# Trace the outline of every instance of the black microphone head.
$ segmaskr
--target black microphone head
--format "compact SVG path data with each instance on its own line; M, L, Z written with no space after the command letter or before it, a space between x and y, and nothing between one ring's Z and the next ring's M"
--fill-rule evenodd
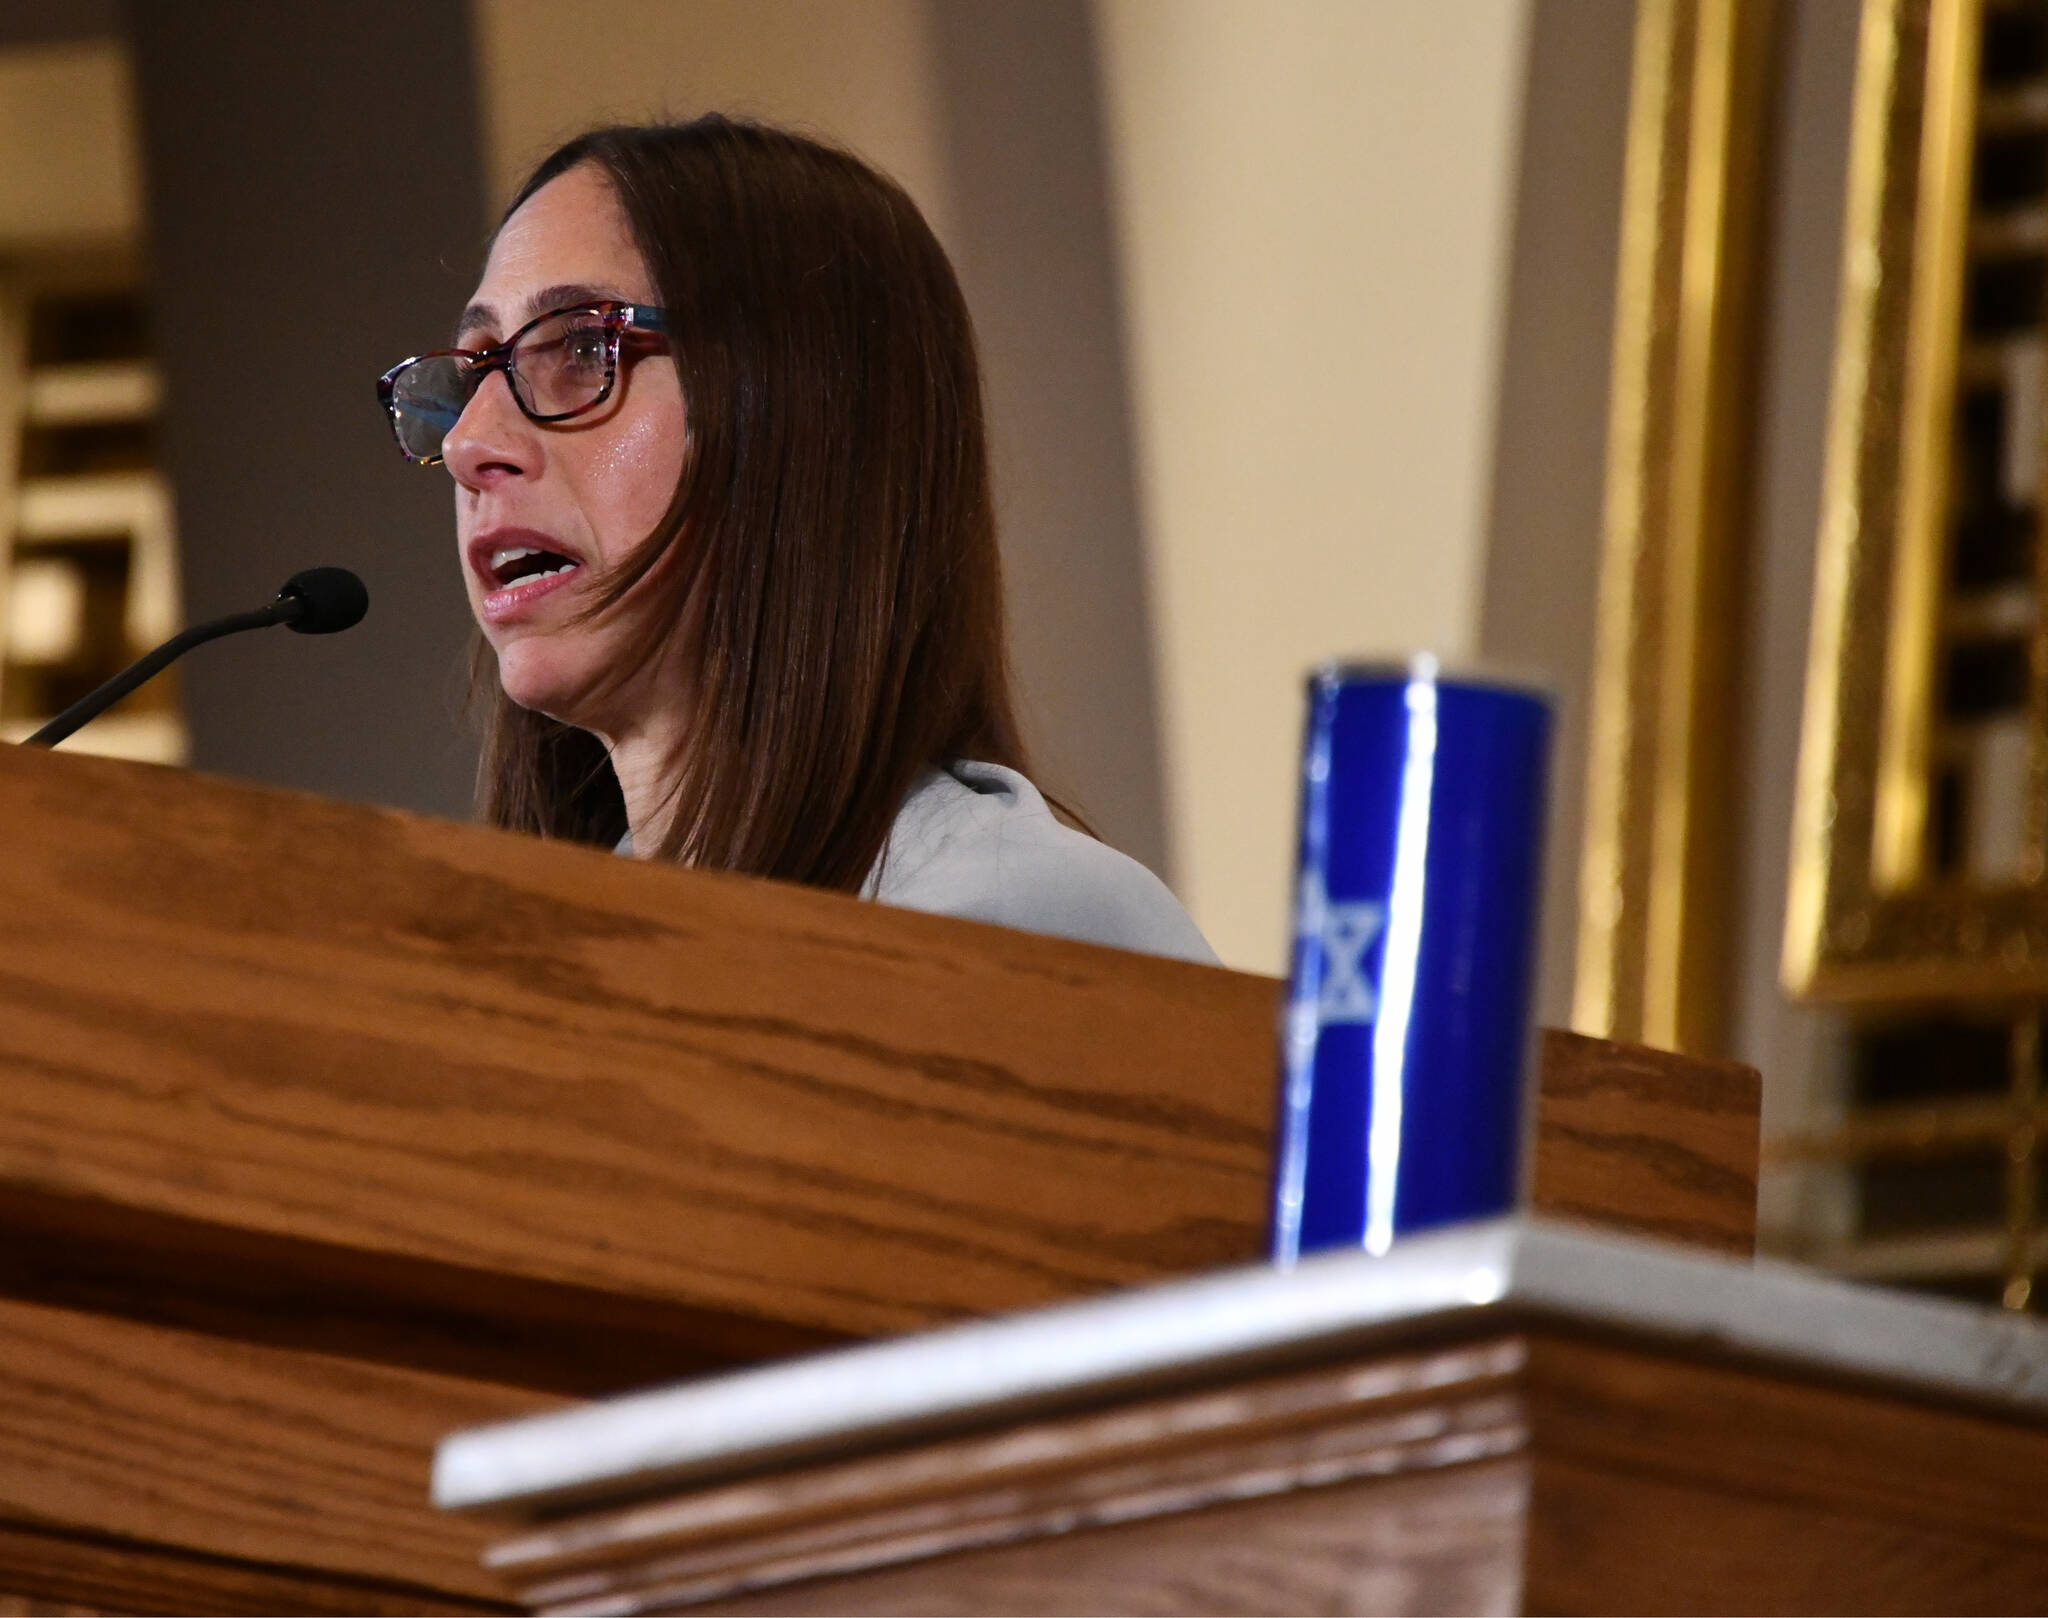
M338 567L314 567L294 574L278 592L277 601L297 609L283 621L295 632L313 634L335 633L352 627L364 617L368 606L367 588L354 572Z

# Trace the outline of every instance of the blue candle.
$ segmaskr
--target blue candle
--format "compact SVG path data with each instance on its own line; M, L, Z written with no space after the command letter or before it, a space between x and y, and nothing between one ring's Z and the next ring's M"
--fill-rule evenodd
M1510 1211L1521 1193L1535 947L1551 714L1543 695L1508 683L1445 676L1431 657L1400 667L1328 667L1311 676L1304 756L1293 964L1282 1052L1282 1092L1272 1218L1272 1256L1282 1264L1322 1247L1357 1246L1382 1254L1399 1235Z

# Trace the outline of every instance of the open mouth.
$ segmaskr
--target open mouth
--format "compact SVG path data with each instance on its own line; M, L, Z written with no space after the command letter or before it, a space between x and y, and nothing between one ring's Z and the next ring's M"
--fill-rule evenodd
M541 548L529 546L511 546L498 549L490 555L487 571L495 589L501 590L570 572L579 565L573 558Z

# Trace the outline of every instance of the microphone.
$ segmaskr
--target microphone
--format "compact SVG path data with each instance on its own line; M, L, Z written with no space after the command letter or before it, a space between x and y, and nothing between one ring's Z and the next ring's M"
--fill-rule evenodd
M295 574L278 591L275 610L281 608L284 614L277 619L298 634L330 634L351 628L367 614L368 592L360 577L348 569L333 567L314 567Z
M317 566L292 575L268 606L189 627L80 699L28 737L25 744L51 748L150 679L189 650L208 641L239 632L282 624L301 634L329 634L348 629L363 619L368 607L367 589L358 576L347 569Z

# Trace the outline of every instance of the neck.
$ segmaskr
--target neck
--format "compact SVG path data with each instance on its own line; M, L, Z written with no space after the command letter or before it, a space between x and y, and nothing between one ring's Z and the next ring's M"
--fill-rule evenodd
M672 827L676 806L672 791L672 762L680 755L678 727L656 722L621 731L617 736L602 735L623 797L634 853L641 858L653 858Z

